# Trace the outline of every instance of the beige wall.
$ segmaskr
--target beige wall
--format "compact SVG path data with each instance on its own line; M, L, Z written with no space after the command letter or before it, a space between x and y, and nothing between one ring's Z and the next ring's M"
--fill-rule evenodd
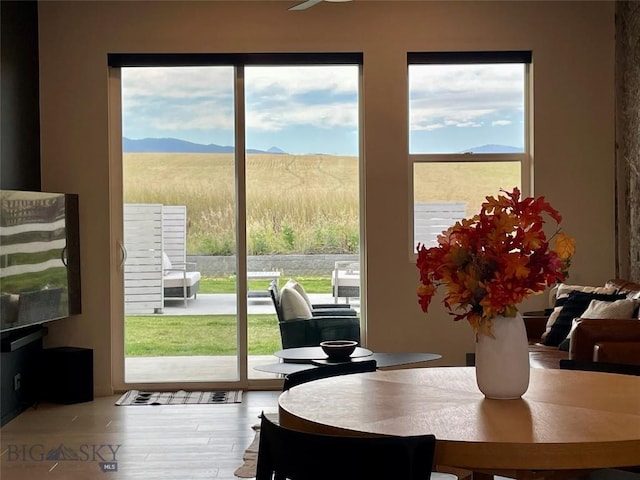
M565 229L576 237L578 250L571 271L571 283L600 283L614 275L614 2L394 2L356 0L350 3L323 3L301 13L286 11L296 0L284 2L43 2L39 3L41 78L42 189L78 193L80 201L84 314L51 325L48 343L94 348L96 395L111 393L111 322L121 322L122 309L116 306L122 297L116 243L119 229L110 226L110 205L117 202L118 175L114 179L115 198L110 197L107 52L231 52L364 51L363 121L367 281L368 346L378 351L429 351L443 354L442 364L464 364L464 354L474 349L470 326L452 321L437 307L424 317L416 302L417 269L408 257L409 211L407 140L406 52L410 51L471 50L533 50L535 194L544 195L563 213ZM544 305L541 296L527 302L524 310Z

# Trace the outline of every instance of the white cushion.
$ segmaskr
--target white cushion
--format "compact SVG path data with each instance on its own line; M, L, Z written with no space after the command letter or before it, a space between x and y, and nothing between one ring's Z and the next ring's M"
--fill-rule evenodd
M345 286L360 287L360 277L359 272L349 273L348 272L339 270L337 273L337 279L332 275L332 286L338 285L341 286Z
M311 302L303 286L293 279L289 279L283 288L292 288L298 292L303 298L311 310L312 309L313 309Z
M282 312L283 319L286 321L296 319L307 319L312 317L312 313L309 306L302 296L293 288L284 286L281 291L280 298L280 305Z
M168 256L165 252L162 252L162 268L164 272L165 276L166 275L171 272L166 271L172 268L172 264Z
M186 286L190 287L196 284L201 278L200 272L196 271L189 271L187 272L177 271L166 272L166 273L163 279L163 284L164 288L179 287L184 287L185 276L186 278Z
M611 318L615 319L626 318L632 318L635 310L640 304L640 300L634 299L622 299L610 302L606 301L592 300L587 308L580 318L595 319L607 319ZM577 325L576 319L574 319L569 333L566 338L570 339L573 332Z

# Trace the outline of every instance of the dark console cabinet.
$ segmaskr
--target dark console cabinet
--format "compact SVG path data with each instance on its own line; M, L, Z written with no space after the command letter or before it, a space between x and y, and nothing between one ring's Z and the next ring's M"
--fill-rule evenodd
M44 333L43 327L36 327L2 335L0 367L1 379L0 389L1 407L1 425L5 424L27 408L35 404L38 398L42 351L43 347L42 340Z

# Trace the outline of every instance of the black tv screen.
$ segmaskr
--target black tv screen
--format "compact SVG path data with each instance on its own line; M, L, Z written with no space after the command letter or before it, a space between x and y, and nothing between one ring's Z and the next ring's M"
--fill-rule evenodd
M0 190L0 330L4 332L39 324L81 313L80 264L78 198L76 194Z

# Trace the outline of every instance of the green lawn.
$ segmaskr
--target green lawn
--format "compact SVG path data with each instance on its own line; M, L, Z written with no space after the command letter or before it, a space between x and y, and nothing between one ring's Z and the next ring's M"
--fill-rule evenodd
M226 355L236 355L236 326L237 320L234 315L148 316L127 316L125 323L125 355L129 357L152 356ZM249 351L249 355L269 355L282 348L276 315L249 315L248 323Z
M127 316L125 320L125 355L129 357L160 356L219 355L236 355L236 329L237 319L235 315L182 315L178 316L160 315L142 315L140 316ZM282 348L276 313L269 315L249 315L248 322L249 355L269 355ZM236 289L236 276L222 278L205 276L200 281L199 293L234 293ZM296 278L304 287L308 293L326 293L331 291L331 278L327 277L304 276ZM250 290L266 290L270 282L257 280L249 282Z

